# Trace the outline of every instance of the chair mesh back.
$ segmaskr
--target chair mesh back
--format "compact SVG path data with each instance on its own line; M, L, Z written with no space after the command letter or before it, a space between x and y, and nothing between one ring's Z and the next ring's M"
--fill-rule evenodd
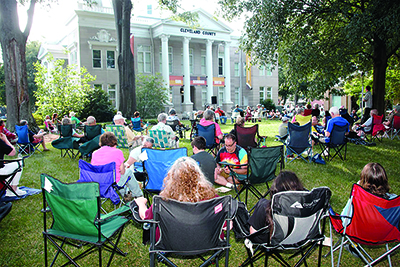
M63 137L71 137L73 132L73 130L72 132L73 126L69 124L70 125L60 125L60 135Z
M170 168L177 159L182 157L187 156L187 148L183 148L163 150L152 149L146 148L142 148L142 152L146 152L148 159L144 161L144 167L148 175L149 180L147 186L146 184L146 189L160 191L162 188L164 179L166 176Z
M373 124L375 125L382 124L383 119L383 115L379 116L380 115L373 115Z
M390 200L378 197L366 191L360 186L358 184L354 184L352 190L352 214L348 214L352 217L350 224L347 226L346 233L347 236L359 243L369 245L384 244L390 242L400 242L400 196ZM338 232L343 233L344 229L341 219L331 221L333 225Z
M118 143L117 147L120 148L127 148L129 147L126 135L125 134L124 126L120 125L106 125L106 131L109 132L113 132L117 139L117 143Z
M134 130L138 130L141 129L141 118L139 117L135 118L131 118L132 125L132 129Z
M311 146L310 143L310 138L309 138L311 130L311 123L308 123L302 126L298 126L294 124L290 123L288 123L288 127L289 141L288 146L297 153L301 153L307 148Z
M250 127L242 127L238 125L235 124L236 135L237 139L237 144L242 147L247 149L249 147L257 147L257 144L255 140L256 136L258 133L258 124L256 124Z
M176 142L172 141L171 139L173 135L168 132L167 132L164 130L148 130L150 137L154 139L154 147L167 148L169 148L175 146Z
M168 125L173 129L171 130L176 131L176 127L179 125L179 121L177 120L167 120L166 123L166 125Z
M26 144L30 143L29 138L28 130L28 126L26 125L21 126L17 125L15 127L16 134L18 135L18 139L17 143L22 144Z
M330 136L330 145L332 146L336 146L344 144L346 142L346 138L345 135L347 131L348 127L348 125L340 126L336 124L334 124Z
M400 129L400 116L395 115L393 118L393 123L392 128L397 130Z
M98 206L99 187L97 183L79 183L65 184L50 176L43 174L41 176L41 186L47 202L53 214L53 222L52 229L73 234L97 237L98 231L94 224L98 210Z
M84 128L85 135L89 141L90 140L91 140L97 136L101 134L101 125L85 125Z
M248 154L248 159L250 171L251 173L249 178L252 184L267 182L275 178L276 169L278 162L282 159L283 153L283 146L276 146L274 147L252 148Z
M118 195L112 186L115 181L116 175L116 166L115 161L104 165L99 165L95 166L83 160L79 160L80 177L77 182L97 182L100 187L100 193L101 197L105 198L109 198L113 203L115 205L119 204L120 200Z
M174 200L163 200L158 196L154 196L153 201L153 210L154 220L159 221L160 237L158 242L155 246L155 250L168 251L177 251L183 254L197 254L212 249L223 248L226 242L222 240L220 235L225 221L228 217L228 213L233 200L231 196L220 197L195 203L181 202Z
M207 126L203 126L199 124L197 125L198 131L198 136L201 136L205 138L206 140L206 146L207 148L211 148L214 146L215 142L215 125L213 124L211 124Z
M331 193L330 189L326 187L319 187L321 188L316 188L309 192L305 191L288 191L275 194L272 199L272 213L274 225L273 232L271 239L271 245L274 246L278 245L284 248L297 247L312 239L321 237L322 235L319 223L322 216L327 210Z

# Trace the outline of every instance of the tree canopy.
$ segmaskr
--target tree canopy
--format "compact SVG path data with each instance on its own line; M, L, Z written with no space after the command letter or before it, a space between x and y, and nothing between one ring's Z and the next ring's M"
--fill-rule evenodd
M149 75L137 74L136 81L137 109L140 113L142 118L156 118L158 114L164 110L164 106L167 102L167 91L163 84L162 77L161 75Z
M242 40L242 48L263 64L279 62L285 71L288 82L293 86L306 81L309 94L322 94L356 71L365 71L373 69L373 90L374 106L382 113L384 109L385 83L387 62L400 48L400 33L398 29L400 22L400 2L396 0L268 0L264 1L252 0L220 0L226 18L230 19L237 16L246 15L245 32Z
M88 96L92 89L91 85L89 83L95 80L94 76L90 75L84 67L77 69L77 65L66 65L64 60L60 59L53 61L53 57L48 55L48 60L54 62L49 74L47 68L38 62L34 64L37 71L35 76L35 80L37 87L35 94L36 99L36 104L38 108L37 112L43 116L55 113L62 115L69 114L70 111L75 111L78 115L82 111L85 105L89 100Z

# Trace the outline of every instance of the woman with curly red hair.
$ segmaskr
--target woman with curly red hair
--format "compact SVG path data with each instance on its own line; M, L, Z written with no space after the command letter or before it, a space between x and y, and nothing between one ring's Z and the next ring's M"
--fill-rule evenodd
M212 185L205 177L199 166L194 159L187 157L182 157L175 161L164 180L164 188L159 195L166 199L172 199L184 202L197 202L213 198L217 196L216 192ZM135 200L139 208L139 214L142 219L153 219L152 205L148 210L146 206L148 200L144 197L140 197Z

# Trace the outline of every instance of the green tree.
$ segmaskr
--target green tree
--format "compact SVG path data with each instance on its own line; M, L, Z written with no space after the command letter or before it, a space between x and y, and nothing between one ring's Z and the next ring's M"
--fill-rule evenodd
M100 87L95 87L89 91L87 98L88 101L85 104L80 114L81 118L86 118L89 116L94 116L98 122L103 122L112 121L115 112L111 102L109 99L108 94Z
M164 110L164 106L167 102L168 98L167 95L167 91L164 85L160 74L154 75L156 76L150 75L137 74L136 79L136 89L137 105L137 109L140 113L142 118L155 118L158 114Z
M363 71L373 68L373 98L374 106L382 113L384 109L385 83L387 64L389 59L400 49L400 36L398 28L400 24L400 2L396 0L315 0L311 1L289 0L282 1L270 0L263 1L253 0L220 0L226 17L231 18L245 14L249 16L245 26L245 33L241 43L246 52L252 52L263 64L276 63L279 54L279 63L288 69L288 78L293 81L307 82L310 91L325 92L331 88L356 70Z
M88 73L84 66L77 70L77 65L67 65L65 68L65 60L54 60L51 54L48 58L49 61L53 61L53 67L48 74L48 68L46 68L38 62L34 64L36 71L35 80L37 87L35 94L36 100L36 104L38 108L37 112L43 116L55 113L62 115L73 111L79 114L89 100L88 98L92 88L89 83L95 80L95 77Z

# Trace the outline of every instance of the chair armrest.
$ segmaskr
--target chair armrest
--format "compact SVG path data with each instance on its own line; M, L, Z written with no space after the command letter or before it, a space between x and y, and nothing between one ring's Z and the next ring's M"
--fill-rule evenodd
M159 223L153 220L145 220L141 219L140 215L139 214L139 208L136 202L135 201L131 201L129 204L129 207L132 213L133 219L135 221L139 223Z
M237 167L248 166L247 162L246 164L235 164L222 161L223 162L218 162L218 164L232 167Z
M20 167L24 167L24 158L19 158L15 159L6 159L2 161L6 163L18 162L19 166ZM22 161L22 165L21 163Z

